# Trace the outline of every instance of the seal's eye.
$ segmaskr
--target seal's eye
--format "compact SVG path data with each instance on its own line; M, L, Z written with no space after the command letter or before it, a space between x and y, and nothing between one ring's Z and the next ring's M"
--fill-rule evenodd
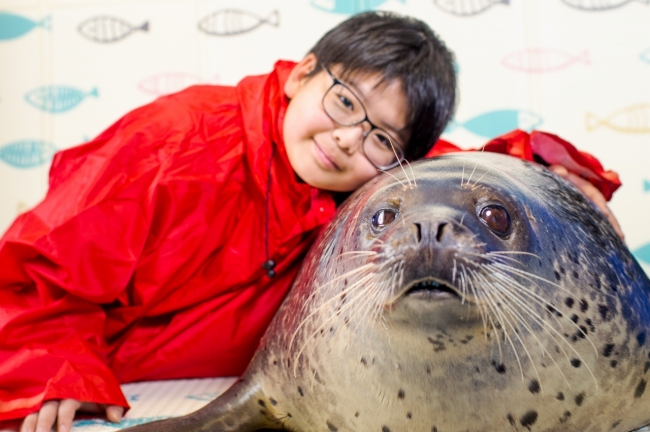
M375 213L372 219L372 224L374 228L378 229L382 229L395 220L396 216L396 212L390 209L381 209Z
M500 236L504 236L508 234L510 230L511 224L510 216L505 208L499 205L493 204L483 207L479 212L479 217L490 229Z

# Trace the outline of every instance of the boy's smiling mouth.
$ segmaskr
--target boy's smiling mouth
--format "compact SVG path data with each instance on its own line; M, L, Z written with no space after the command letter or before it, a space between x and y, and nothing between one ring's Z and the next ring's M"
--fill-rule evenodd
M323 149L318 143L315 139L312 139L314 143L314 148L316 156L322 164L328 168L339 170L341 169L335 162Z

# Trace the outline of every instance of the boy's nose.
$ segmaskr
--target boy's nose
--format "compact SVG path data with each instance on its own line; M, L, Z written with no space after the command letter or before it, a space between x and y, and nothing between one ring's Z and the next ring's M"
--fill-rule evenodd
M352 154L360 148L367 132L364 123L352 126L341 126L334 129L333 136L338 146L344 151L349 154Z

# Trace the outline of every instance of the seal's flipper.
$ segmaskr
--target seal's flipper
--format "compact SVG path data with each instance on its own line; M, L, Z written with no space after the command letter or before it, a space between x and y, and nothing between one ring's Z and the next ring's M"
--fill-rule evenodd
M258 402L265 399L260 385L246 379L242 379L236 383L222 395L201 409L186 416L152 422L123 430L126 432L176 432L180 431L189 432L253 432L265 429L276 430L282 430L282 425L271 416L267 412Z

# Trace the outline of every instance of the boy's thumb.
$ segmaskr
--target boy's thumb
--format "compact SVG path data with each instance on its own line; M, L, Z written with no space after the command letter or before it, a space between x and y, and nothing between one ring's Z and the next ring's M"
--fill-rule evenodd
M124 412L124 408L120 406L111 405L106 408L106 416L108 420L115 423L119 423L122 419L122 417Z

